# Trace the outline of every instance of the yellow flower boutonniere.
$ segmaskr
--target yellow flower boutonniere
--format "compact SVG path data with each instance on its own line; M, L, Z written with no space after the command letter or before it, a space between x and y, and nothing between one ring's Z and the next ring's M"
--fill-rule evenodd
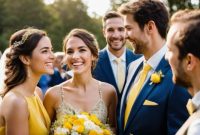
M150 85L154 83L156 84L161 82L161 78L165 77L164 76L162 73L161 69L159 72L156 72L152 74L150 79L151 81Z

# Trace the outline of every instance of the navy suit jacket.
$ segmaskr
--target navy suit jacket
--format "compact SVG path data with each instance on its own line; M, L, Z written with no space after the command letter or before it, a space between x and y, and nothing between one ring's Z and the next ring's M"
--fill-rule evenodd
M93 72L93 77L97 79L98 80L109 83L110 84L114 86L116 90L118 97L118 101L120 100L121 96L121 94L119 92L117 83L115 79L114 74L112 70L111 64L110 62L106 48L102 49L99 53L99 58L96 66ZM130 63L140 57L140 55L135 55L132 50L128 49L126 49L126 69Z
M126 126L124 128L124 117L126 105L127 96L134 81L135 77L143 65L141 61L136 64L136 62L131 63L128 71L128 75L127 82L124 87L124 91L121 100L119 112L117 113L118 117L118 135L128 135L132 134L137 135L174 135L177 131L187 119L189 115L186 108L187 101L191 97L187 90L184 88L174 84L172 81L172 72L170 67L167 61L163 57L157 68L155 72L162 71L164 76L159 84L151 84L150 78L147 82L141 90L141 91L132 107ZM150 105L144 104L145 100L148 100L158 104ZM130 71L135 68L135 73ZM140 65L137 68L136 65Z

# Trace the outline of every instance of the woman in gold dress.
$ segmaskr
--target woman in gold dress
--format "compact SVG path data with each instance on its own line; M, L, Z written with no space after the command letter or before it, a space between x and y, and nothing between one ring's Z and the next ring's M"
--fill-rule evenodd
M98 55L97 41L93 35L87 31L82 29L74 29L65 37L64 42L63 49L65 53L64 62L72 70L73 74L72 78L60 84L49 89L45 95L44 104L51 119L53 123L53 121L60 118L64 115L69 114L78 114L82 112L87 112L91 114L95 114L104 124L108 123L112 127L116 128L116 112L117 98L115 88L111 85L107 83L103 82L97 80L92 77L92 70L95 66L95 62L97 61Z

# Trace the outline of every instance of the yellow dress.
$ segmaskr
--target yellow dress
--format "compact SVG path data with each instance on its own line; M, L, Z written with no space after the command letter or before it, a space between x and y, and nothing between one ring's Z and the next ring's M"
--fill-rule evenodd
M28 105L29 113L29 135L48 135L49 133L50 119L42 103L42 102L38 96L37 95L35 96L29 97L25 97L26 100ZM0 135L5 135L5 127L0 127Z
M0 135L5 135L5 127L0 127Z

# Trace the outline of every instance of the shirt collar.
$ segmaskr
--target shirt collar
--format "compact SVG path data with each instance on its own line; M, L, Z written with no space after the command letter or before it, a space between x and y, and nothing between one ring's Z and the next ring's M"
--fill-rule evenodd
M200 108L200 91L198 92L193 96L192 101L194 105L198 108Z
M163 47L154 54L153 54L152 58L151 56L147 62L152 68L154 71L156 69L159 63L165 54L167 50L167 46L165 44Z
M117 57L110 52L108 48L108 44L106 48L108 55L108 56L110 60L110 61L114 61ZM126 54L125 56L126 52L125 54L126 51L124 51L122 55L120 57L123 62L126 62ZM124 50L126 50L125 48Z

